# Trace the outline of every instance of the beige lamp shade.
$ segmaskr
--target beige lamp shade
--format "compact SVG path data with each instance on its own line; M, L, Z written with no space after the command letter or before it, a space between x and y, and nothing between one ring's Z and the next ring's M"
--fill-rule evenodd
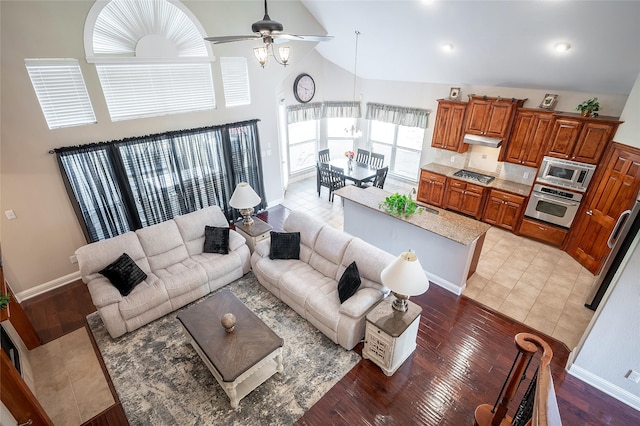
M404 252L389 265L382 270L381 275L381 280L384 285L397 295L414 296L419 295L427 291L429 286L429 282L417 257L412 251Z
M237 209L247 209L252 208L257 205L261 202L261 198L259 196L251 187L247 182L240 182L236 187L229 202L230 206Z

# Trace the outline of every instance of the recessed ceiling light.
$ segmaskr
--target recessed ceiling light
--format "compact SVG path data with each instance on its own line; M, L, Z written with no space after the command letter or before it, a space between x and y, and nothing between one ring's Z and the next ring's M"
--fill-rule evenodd
M571 45L567 42L559 42L554 45L554 47L555 51L561 53L568 51L571 47Z
M442 45L442 49L445 51L450 52L454 50L454 45L450 43L447 43Z

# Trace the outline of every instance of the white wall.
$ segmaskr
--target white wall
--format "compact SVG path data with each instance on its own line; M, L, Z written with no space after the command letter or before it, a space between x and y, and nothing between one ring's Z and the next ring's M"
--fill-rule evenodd
M639 74L632 89L620 118L624 123L620 125L618 130L614 138L614 140L623 144L640 148L640 74Z

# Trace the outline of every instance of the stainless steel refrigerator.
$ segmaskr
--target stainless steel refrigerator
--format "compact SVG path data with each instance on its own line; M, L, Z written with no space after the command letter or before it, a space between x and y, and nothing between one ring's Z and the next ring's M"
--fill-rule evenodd
M620 216L613 230L608 242L610 248L612 249L599 275L595 277L594 283L591 292L586 301L585 306L590 309L595 310L601 301L631 244L635 236L640 230L640 194L632 208L623 212Z

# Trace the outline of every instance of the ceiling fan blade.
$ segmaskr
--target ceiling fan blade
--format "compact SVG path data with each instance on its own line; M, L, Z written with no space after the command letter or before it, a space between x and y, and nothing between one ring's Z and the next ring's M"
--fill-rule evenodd
M314 35L295 35L295 40L303 41L320 42L333 40L334 36L325 35L327 36Z
M256 40L261 40L263 36L259 35L248 35L244 36L229 36L209 37L205 37L205 40L214 43L212 44L217 44L233 42L239 41Z

